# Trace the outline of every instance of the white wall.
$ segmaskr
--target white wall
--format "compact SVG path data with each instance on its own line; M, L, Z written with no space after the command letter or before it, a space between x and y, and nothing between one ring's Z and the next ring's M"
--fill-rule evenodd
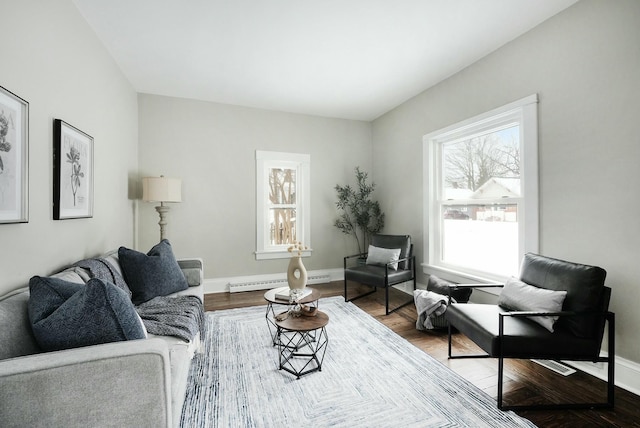
M119 245L132 245L133 229L133 204L128 198L128 177L137 171L137 96L100 42L70 1L58 0L44 2L31 0L12 1L2 0L2 42L0 46L0 84L29 102L30 123L29 154L29 222L24 224L0 224L0 295L10 290L27 285L30 276L49 274L63 266L86 256L93 256ZM94 137L95 202L93 218L58 221L52 220L53 152L53 121L60 118Z
M285 272L288 260L255 260L256 239L255 184L255 150L262 150L311 154L311 238L312 256L303 260L307 269L314 270L341 267L343 256L357 252L355 245L332 225L336 215L334 185L354 182L354 167L359 166L366 170L371 170L371 124L366 122L315 117L160 96L141 94L139 98L140 160L140 175L178 177L183 180L183 203L171 205L167 234L178 257L198 256L204 259L206 279ZM153 207L157 204L139 202L139 250L146 251L159 240L158 215Z
M617 355L640 363L640 342L636 333L640 320L637 303L640 299L640 266L638 262L640 235L638 184L640 180L640 135L636 128L640 114L640 2L633 0L611 2L583 0L459 73L373 121L373 176L380 184L381 200L386 211L389 228L395 231L407 230L421 240L428 239L421 227L424 200L422 192L422 136L428 133L534 93L539 93L540 252L545 255L583 263L600 265L608 271L607 285L613 288L611 309L617 313ZM405 182L404 192L398 193L394 186ZM418 257L423 263L422 241L418 247Z

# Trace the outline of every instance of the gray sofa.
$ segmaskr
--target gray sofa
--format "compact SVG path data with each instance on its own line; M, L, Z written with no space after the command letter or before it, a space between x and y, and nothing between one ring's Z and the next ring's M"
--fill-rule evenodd
M123 427L169 427L178 425L185 396L189 369L191 360L200 347L199 333L189 342L176 337L148 335L146 339L122 341L51 352L41 352L33 333L28 312L29 288L25 287L0 297L0 425L4 427L100 427L104 426ZM200 259L177 260L189 284L188 289L170 295L196 295L203 301L203 265ZM83 269L75 267L67 269L53 276L70 282L85 283L89 279ZM115 251L102 256L120 271L119 254Z

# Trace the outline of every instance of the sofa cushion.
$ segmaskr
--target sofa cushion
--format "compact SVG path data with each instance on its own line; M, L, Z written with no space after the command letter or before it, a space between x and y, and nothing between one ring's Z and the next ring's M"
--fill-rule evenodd
M0 360L39 353L40 351L32 332L27 309L29 297L29 293L26 287L6 296L0 298Z
M111 264L113 268L120 276L124 277L124 275L121 268L117 249L108 252L102 256L102 258Z
M175 292L188 289L188 283L175 258L169 241L165 239L156 245L146 254L123 247L118 248L118 257L124 278L132 292L132 300L135 306L159 296L165 296Z
M201 259L188 259L184 260L178 260L178 263L183 273L187 279L188 285L192 287L200 286L202 283L202 279L203 267Z
M509 309L519 311L552 312L558 312L562 310L563 303L568 291L557 291L536 287L525 283L514 278L510 278L505 284L498 299L498 304L503 307ZM559 316L534 316L528 318L536 322L551 332L554 331L554 324L557 320Z
M55 278L34 276L29 282L30 294L28 310L34 336L41 349L45 351L51 351L112 342L145 338L145 332L133 305L124 291L112 284L95 278L88 281L85 286Z
M90 279L89 273L84 269L77 267L71 267L64 270L54 274L49 277L53 278L57 278L69 282L78 284L83 285Z

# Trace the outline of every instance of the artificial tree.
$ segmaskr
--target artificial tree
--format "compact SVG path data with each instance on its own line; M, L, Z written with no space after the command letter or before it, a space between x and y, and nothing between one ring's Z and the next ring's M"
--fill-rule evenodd
M341 186L336 184L335 189L337 193L338 199L336 203L337 208L341 211L339 217L335 220L334 224L342 233L354 236L358 246L359 254L367 252L371 236L372 235L381 231L384 226L385 215L382 211L378 202L371 199L371 195L375 189L375 183L367 184L368 174L356 166L355 171L357 187L353 188L349 185Z

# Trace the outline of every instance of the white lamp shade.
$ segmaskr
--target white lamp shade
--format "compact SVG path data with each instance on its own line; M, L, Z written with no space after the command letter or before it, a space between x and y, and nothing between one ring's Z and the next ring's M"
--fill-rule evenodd
M143 189L143 194L142 198L144 201L169 202L181 202L181 179L169 178L162 176L160 177L145 177L142 179Z

